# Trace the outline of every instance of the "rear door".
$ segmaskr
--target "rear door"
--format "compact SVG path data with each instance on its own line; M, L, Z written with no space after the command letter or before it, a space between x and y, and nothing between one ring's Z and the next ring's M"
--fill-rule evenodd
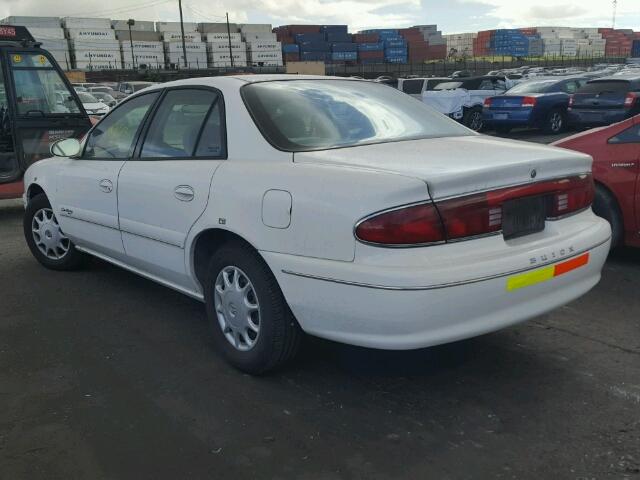
M625 225L627 230L632 230L639 234L640 224L640 119L636 119L635 123L608 140L607 157L607 167L610 167L607 177L608 183L615 191L624 212L626 223L633 219L635 220L635 225ZM597 168L597 162L594 162L594 169Z
M192 289L191 280L187 274L184 252L185 242L189 230L203 212L208 202L211 183L214 173L226 157L226 142L223 98L219 91L208 88L190 87L167 89L147 126L136 150L136 158L126 162L120 173L118 185L118 200L121 233L128 263L150 274L183 288Z

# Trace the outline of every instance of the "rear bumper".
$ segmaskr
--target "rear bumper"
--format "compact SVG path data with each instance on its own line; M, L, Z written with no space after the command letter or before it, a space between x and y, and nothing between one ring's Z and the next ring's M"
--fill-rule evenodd
M625 109L601 110L579 110L573 109L568 111L568 124L572 126L583 127L605 126L625 120L629 117L629 111Z
M531 108L525 109L509 109L511 110L489 109L484 108L483 111L483 120L486 125L505 126L532 126L532 117L533 117Z
M598 218L574 245L589 243L587 248L574 248L559 261L551 261L528 268L512 270L486 275L474 265L468 265L466 278L450 278L445 281L444 277L464 265L453 266L441 276L442 282L432 281L434 268L408 267L399 270L383 267L364 275L352 275L360 267L351 263L351 278L345 278L344 264L337 269L335 262L262 252L275 275L294 314L305 331L314 335L345 343L374 348L398 350L421 348L477 336L519 323L554 309L583 295L597 284L610 247L610 229L608 223ZM525 275L527 279L540 277L539 271L581 256L588 253L588 262L560 275L516 289L510 288ZM539 252L530 252L530 257L537 256Z

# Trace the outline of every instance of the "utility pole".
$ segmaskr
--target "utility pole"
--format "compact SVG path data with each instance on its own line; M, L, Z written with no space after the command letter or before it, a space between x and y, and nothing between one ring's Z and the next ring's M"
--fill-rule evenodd
M226 14L226 21L228 37L229 52L230 56L231 67L233 68L234 66L233 54L232 49L231 43L229 18L228 11Z
M130 18L127 22L130 38L130 46L132 58L132 64L134 71L135 69L135 61L133 44L132 37L132 32L131 27L135 24L135 20Z
M185 36L183 20L182 1L183 0L178 0L179 6L180 20L181 34L182 46L184 58L184 64L185 68L188 68L187 59L186 45L185 40Z
M617 0L613 0L613 11L612 28L616 29L615 28L616 21L617 5Z

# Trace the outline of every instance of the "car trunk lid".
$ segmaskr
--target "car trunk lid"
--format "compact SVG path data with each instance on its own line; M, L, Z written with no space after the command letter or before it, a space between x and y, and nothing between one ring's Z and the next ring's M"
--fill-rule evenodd
M590 172L592 159L587 155L558 148L478 135L438 138L385 143L294 154L294 161L332 164L371 169L421 179L427 184L431 197L435 200L550 179Z

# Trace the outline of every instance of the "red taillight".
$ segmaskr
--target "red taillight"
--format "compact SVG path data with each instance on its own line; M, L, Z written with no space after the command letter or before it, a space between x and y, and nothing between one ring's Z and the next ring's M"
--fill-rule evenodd
M543 196L547 199L547 218L552 219L564 216L587 208L592 204L594 196L594 185L591 173L578 176L546 181L485 192L442 201L431 204L422 204L384 212L362 221L356 228L356 238L366 242L384 245L408 245L457 240L495 233L502 230L502 206L504 202L524 197Z
M558 181L559 185L559 190L553 196L548 208L548 217L553 218L563 216L589 207L593 202L595 193L593 180L591 174L579 177L572 177Z
M492 98L488 97L486 99L485 97L483 104L485 108L490 108L492 104Z
M434 204L426 203L393 210L381 213L360 222L356 227L355 234L358 239L365 242L383 245L412 245L445 241L442 222Z
M630 92L625 96L624 104L624 108L632 108L637 100L638 96L636 93Z
M537 99L534 97L524 96L521 102L521 106L524 107L533 107L536 105Z

